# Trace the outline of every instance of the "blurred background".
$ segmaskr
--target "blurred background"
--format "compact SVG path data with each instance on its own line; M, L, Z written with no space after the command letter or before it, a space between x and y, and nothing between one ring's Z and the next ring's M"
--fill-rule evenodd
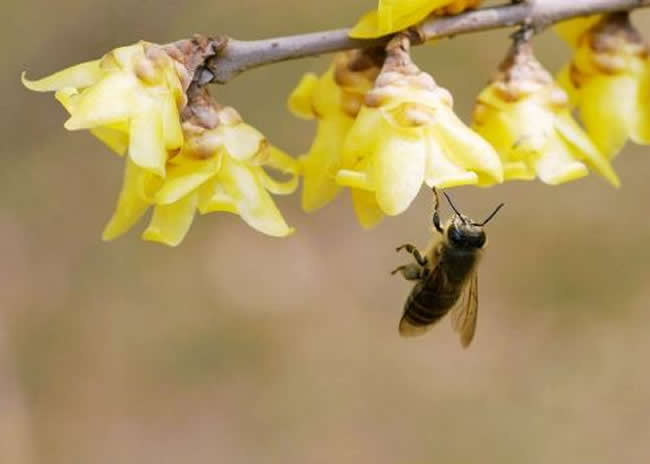
M4 3L1 127L0 214L0 463L270 463L394 463L398 462L567 463L649 462L650 458L650 311L650 220L648 216L650 149L629 145L614 163L624 185L617 191L596 175L559 187L514 182L490 189L462 188L452 191L457 204L471 217L484 217L501 200L507 206L488 227L490 244L480 272L480 310L477 336L469 351L462 350L446 319L421 339L399 339L396 327L410 284L388 273L405 260L393 247L407 241L424 246L430 237L430 195L424 190L409 211L365 232L357 225L347 193L315 215L301 213L298 196L277 199L288 220L299 232L289 239L273 239L254 232L235 216L213 214L197 219L183 244L174 250L138 239L139 229L110 244L99 240L120 188L122 161L86 132L67 133L62 126L67 115L51 95L31 93L19 84L22 69L34 79L141 39L164 43L200 32L254 39L351 25L374 1L241 0L216 2L34 0ZM315 124L293 118L285 109L285 99L303 72L326 70L328 56L274 65L243 74L226 86L212 89L221 101L234 106L275 144L297 155L309 147ZM458 113L467 121L474 98L506 52L508 30L445 40L414 51L418 63L454 94ZM539 59L555 70L570 56L565 45L549 31L535 40ZM650 31L650 10L633 15L640 30Z

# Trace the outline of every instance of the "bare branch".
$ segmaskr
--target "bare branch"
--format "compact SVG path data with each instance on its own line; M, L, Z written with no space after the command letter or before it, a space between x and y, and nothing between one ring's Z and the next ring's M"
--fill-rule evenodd
M539 30L553 23L579 16L650 7L650 0L529 0L518 4L485 8L449 17L430 17L411 30L418 39L412 42L420 43L436 38L500 28L510 27L522 24L530 24ZM390 36L370 40L354 39L348 37L348 28L253 41L244 41L229 39L226 45L217 56L210 58L206 64L202 75L198 79L200 83L214 82L224 84L245 70L272 63L356 48L365 48L384 44L388 42Z

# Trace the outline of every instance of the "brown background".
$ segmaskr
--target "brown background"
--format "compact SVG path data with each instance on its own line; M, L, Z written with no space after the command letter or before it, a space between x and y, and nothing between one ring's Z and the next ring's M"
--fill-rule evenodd
M629 145L615 163L624 185L617 192L596 175L558 188L536 182L511 183L491 189L461 188L453 196L469 216L482 217L501 200L508 205L489 227L490 245L480 273L481 306L477 338L470 350L462 352L446 320L423 339L402 340L395 329L409 285L387 273L404 260L393 253L394 246L408 240L424 246L429 237L430 196L423 192L408 212L367 233L357 226L347 194L314 216L300 213L297 197L278 199L288 221L299 229L294 238L279 240L257 234L232 215L199 217L182 246L172 249L140 241L136 231L113 243L101 243L100 234L118 194L122 162L87 133L67 133L62 126L66 115L52 97L29 92L18 84L21 69L36 78L140 39L165 43L197 32L230 34L249 39L345 26L375 2L274 0L202 1L3 1L0 132L2 138L0 216L0 463L322 463L397 462L570 463L647 462L650 458L650 313L649 149ZM291 154L307 149L315 126L293 118L285 109L285 99L303 71L326 69L327 58L279 64L247 73L214 93ZM473 99L505 51L507 30L419 47L417 61L455 94L457 112L467 119ZM554 70L568 57L568 49L550 32L537 39L538 56ZM634 15L649 40L650 11Z

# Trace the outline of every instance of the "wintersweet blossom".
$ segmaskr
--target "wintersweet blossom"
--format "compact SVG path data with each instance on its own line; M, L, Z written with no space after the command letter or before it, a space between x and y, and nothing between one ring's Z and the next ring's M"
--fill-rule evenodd
M396 215L407 209L417 194L423 182L430 186L444 188L458 185L498 183L503 180L502 166L498 156L489 144L465 125L454 113L452 97L448 91L438 86L430 75L419 70L411 60L408 51L408 39L396 36L387 47L388 56L372 90L366 95L363 105L346 138L343 150L343 169L338 171L336 179L339 184L353 189L356 213L363 227L373 227L385 214Z
M647 90L650 86L650 68L649 49L639 33L630 22L628 12L622 12L605 16L577 39L575 53L570 63L559 75L559 81L572 97L572 103L577 106L581 120L590 138L606 157L611 158L620 152L628 138L637 143L650 144L650 101Z
M22 76L24 85L34 91L56 91L55 96L71 115L63 127L69 130L88 129L114 151L122 156L128 149L129 157L135 165L160 176L164 176L168 152L176 150L184 143L179 114L186 102L184 87L181 81L187 80L187 70L179 63L171 58L160 45L140 41L136 44L115 49L100 59L76 65L39 80L31 81Z
M588 173L587 164L617 187L619 180L605 156L598 150L571 116L567 94L553 82L552 77L534 57L531 46L527 43L515 43L491 84L479 94L474 112L474 129L493 145L501 157L504 168L505 179L532 179L536 177L549 184L557 184L582 177Z
M293 230L285 222L270 194L289 194L296 190L298 166L292 158L269 144L261 133L245 123L233 108L220 106L213 102L205 91L193 98L185 111L183 125L184 143L176 153L169 153L165 179L160 179L131 162L127 162L122 190L115 213L104 231L103 239L111 240L128 231L151 206L154 210L150 223L143 234L143 239L177 246L187 233L197 211L202 214L219 211L237 214L254 229L272 236L288 236ZM283 182L275 180L264 169L268 167L289 174L292 178Z
M456 14L479 5L482 0L378 0L377 9L366 13L351 30L349 36L356 38L372 38L390 34L403 30L420 22L432 13L441 14Z
M341 166L341 153L343 142L362 104L365 94L370 90L381 67L385 53L379 49L355 50L337 54L327 72L319 77L312 73L305 74L288 99L288 106L293 114L304 119L318 119L318 125L314 140L308 152L299 158L303 179L302 208L309 212L320 208L328 203L337 195L341 188L335 181L335 174Z

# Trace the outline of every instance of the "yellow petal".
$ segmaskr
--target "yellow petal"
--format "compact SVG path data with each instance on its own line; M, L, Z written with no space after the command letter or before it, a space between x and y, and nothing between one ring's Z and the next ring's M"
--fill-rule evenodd
M167 174L161 187L155 195L155 203L163 205L173 203L197 189L204 183L216 175L220 168L221 164L222 156L219 155L209 159L203 160L194 160L184 159L180 164L172 165L167 169Z
M376 190L375 184L372 182L368 172L365 172L366 167L365 166L358 168L364 171L360 171L348 169L341 169L336 174L335 180L338 185L354 189L372 192Z
M568 145L574 157L584 161L593 169L608 180L611 184L618 188L620 181L609 161L598 149L571 116L568 111L562 111L558 113L555 122L555 128Z
M116 153L123 155L128 147L128 132L119 126L112 127L108 126L105 127L98 127L89 131L103 142ZM69 87L57 91L55 94L56 99L60 102L69 113L73 113L77 106L80 96L76 89Z
M455 0L379 0L378 7L378 17L379 29L385 34L395 32L404 29L417 23L424 19L436 9L451 4Z
M352 27L348 33L349 37L362 39L373 38L383 35L379 27L377 11L373 10L368 12L362 16L358 22Z
M647 62L646 71L642 79L641 89L639 97L639 106L641 111L640 122L640 130L638 143L646 144L650 144L650 62Z
M46 77L39 80L31 81L25 77L26 73L22 73L21 78L23 85L29 89L35 91L55 91L66 87L70 87L80 89L88 87L94 84L101 79L103 73L99 66L100 60L85 62L68 68Z
M162 101L162 117L163 131L165 143L165 148L168 150L173 150L179 148L183 145L183 135L179 112L174 98L171 94Z
M243 161L253 158L264 146L266 142L264 136L250 125L244 123L240 123L233 126L225 127L223 129L225 147L229 155L236 160Z
M271 197L252 170L244 164L224 156L222 168L219 173L218 178L224 189L233 200L238 213L245 222L255 229L268 235L282 237L290 234L294 231L287 225Z
M319 80L317 75L313 73L305 73L302 77L295 89L293 90L288 99L288 109L296 116L305 119L312 119L315 117L312 104L312 99L314 92Z
M554 138L550 138L548 146L539 154L541 155L535 162L535 167L538 177L544 182L553 185L559 184L585 176L589 173L584 164L574 159L567 148L560 139Z
M237 214L237 206L233 198L225 189L220 180L216 178L202 185L199 189L199 200L198 209L201 214L206 214L212 212L227 212Z
M443 152L440 146L432 136L426 137L427 152L425 175L425 182L430 187L444 188L461 185L470 185L478 183L478 177L474 172L468 171L450 161Z
M343 142L353 121L349 118L325 118L318 122L317 132L309 152L300 159L303 174L302 207L304 211L309 212L317 210L327 204L335 198L341 188L336 183L334 177L341 164Z
M171 246L176 246L182 241L189 229L193 221L198 202L198 193L194 193L186 196L178 201L167 205L157 205L154 209L154 213L149 225L142 235L143 240L159 242Z
M313 93L312 100L313 110L316 116L321 118L330 117L341 113L341 103L342 93L341 89L336 82L334 78L334 66L331 66L325 74L319 80L318 84Z
M130 229L146 211L150 203L142 198L139 194L141 186L141 177L144 173L142 169L127 159L124 172L123 183L115 211L109 222L106 226L103 232L102 239L106 241L115 239Z
M492 147L486 140L463 124L453 111L445 109L436 122L434 129L436 135L444 149L445 154L454 162L477 173L480 178L486 177L486 181L490 181L499 183L503 181L503 168L499 157Z
M355 38L372 38L393 33L414 25L424 19L436 9L451 4L455 0L379 0L378 9L365 14L349 32L349 36Z
M569 106L572 108L578 104L580 97L580 93L573 84L571 77L571 65L567 64L557 73L556 77L556 81L565 91L569 99Z
M252 169L258 177L260 182L264 188L273 194L278 195L286 195L294 193L298 186L298 176L294 175L288 181L280 181L273 179L262 167L254 166L250 168Z
M553 26L555 32L572 46L577 46L579 40L583 33L589 29L601 19L602 15L591 15L593 16L580 17L560 22Z
M359 222L363 228L368 229L375 227L384 218L384 214L379 207L374 193L356 189L350 189L354 210Z
M147 108L141 108L140 112L131 117L130 128L129 155L134 162L141 167L150 171L162 177L165 175L165 165L167 153L164 146L163 126L161 116L156 105L152 102Z
M370 167L370 177L375 186L377 202L382 211L388 215L397 215L406 210L417 194L424 179L426 152L426 145L422 139L402 137L394 134L386 134L380 142Z
M628 137L638 141L642 139L642 116L639 101L640 91L638 77L632 75L620 74L613 76L595 76L581 88L580 116L588 134L600 151L609 159L618 154L623 147Z
M99 127L94 129L90 129L91 133L106 145L113 151L121 156L125 154L129 145L129 138L128 134L122 131L108 127Z
M376 109L370 108L363 106L354 122L349 124L349 129L344 138L344 143L342 149L342 166L345 168L354 168L357 163L375 151L378 139L378 135L390 131L392 127L388 124L383 111ZM344 125L343 120L338 123ZM352 120L345 118L346 122Z
M71 130L86 129L116 123L128 119L134 102L134 91L136 80L134 76L124 73L116 73L107 76L91 87L80 93L76 107L70 118L64 125L66 129Z

